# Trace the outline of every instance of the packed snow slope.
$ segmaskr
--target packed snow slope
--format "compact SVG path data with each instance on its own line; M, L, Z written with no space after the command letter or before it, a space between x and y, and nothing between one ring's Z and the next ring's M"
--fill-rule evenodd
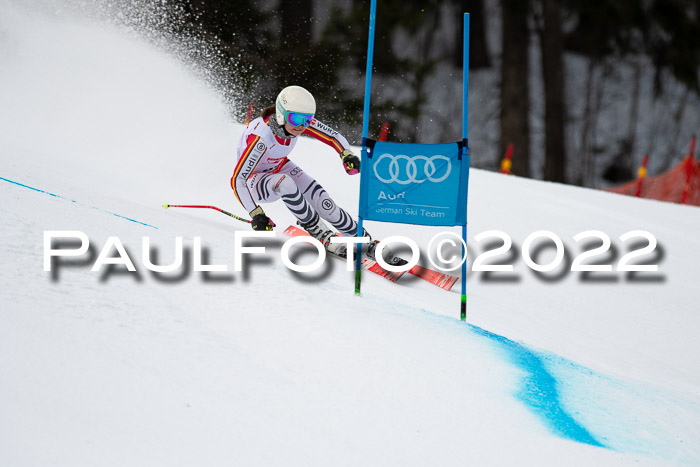
M393 284L365 272L362 297L353 296L353 276L339 261L327 260L321 272L294 274L280 261L281 228L274 239L254 242L266 252L251 256L243 271L234 272L236 232L250 232L249 226L212 210L163 209L162 203L214 205L243 215L229 186L241 124L230 121L219 97L174 57L115 26L0 0L0 285L0 464L13 466L144 465L687 465L700 464L700 354L697 262L700 258L700 210L472 170L469 197L469 261L504 242L478 235L497 229L514 241L510 251L484 262L513 264L513 272L468 273L468 323L459 321L459 283L451 293L410 277ZM346 176L333 150L306 138L298 143L293 159L316 177L343 207L356 214L359 177ZM44 270L46 231L78 231L88 236L90 247L82 256L55 259L49 272ZM655 249L632 262L659 265L658 271L630 274L614 270L624 255L649 243L643 239L620 240L621 234L644 229L659 241ZM575 257L602 244L593 237L574 241L579 232L598 230L612 239L610 250L583 263L612 264L612 272L570 272ZM523 250L541 265L554 260L552 242L541 238L527 249L527 236L545 229L562 239L566 254L560 267L538 274L524 261ZM443 230L369 222L367 227L375 237L403 234L417 241L425 255L430 238ZM176 260L178 236L183 239L184 265L169 274L149 271L143 258L164 266ZM282 204L265 208L280 227L294 222ZM220 266L227 271L196 272L197 240L202 242L202 264ZM124 264L92 266L129 257L136 270L130 273ZM55 241L53 248L77 248L76 242ZM311 263L314 256L306 252L295 259Z

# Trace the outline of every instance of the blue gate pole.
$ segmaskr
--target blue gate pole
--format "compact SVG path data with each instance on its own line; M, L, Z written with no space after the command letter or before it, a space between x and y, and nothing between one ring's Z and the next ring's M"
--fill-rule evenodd
M468 141L468 126L469 122L468 101L469 61L469 35L470 17L469 13L464 13L464 32L463 55L463 138L464 142L463 153L463 164L465 155L469 164L468 156L469 152ZM464 243L462 247L462 257L466 259L462 265L462 278L461 282L462 290L460 308L460 319L466 322L467 300L466 284L467 274L467 262L466 258L467 254L466 244L467 240L467 216L462 227L462 238Z
M362 144L362 161L367 161L368 154L367 145L370 106L371 88L372 66L373 62L374 40L376 13L376 0L372 0L371 3L368 45L366 72L365 97L364 102L363 121ZM361 291L362 244L357 245L355 273L355 294L359 295ZM358 214L358 228L357 237L363 236L363 220L361 216L361 205ZM362 178L361 174L361 183L360 190L363 190ZM360 201L364 197L360 194Z

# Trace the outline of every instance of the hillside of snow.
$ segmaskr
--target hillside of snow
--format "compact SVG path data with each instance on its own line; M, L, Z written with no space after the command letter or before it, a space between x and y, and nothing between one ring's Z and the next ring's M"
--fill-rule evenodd
M0 464L13 466L152 465L700 465L700 308L697 304L700 209L472 170L468 206L470 267L476 257L504 243L494 236L477 240L483 232L502 231L513 241L511 250L484 263L513 264L512 272L469 272L467 323L459 321L459 282L450 293L409 276L394 284L365 271L361 297L353 296L354 275L341 262L328 259L321 271L305 274L290 272L279 259L285 236L251 242L266 253L250 256L243 271L234 271L236 232L250 232L250 226L212 210L162 208L163 203L214 205L245 217L229 186L242 124L230 120L220 97L175 58L118 27L0 0L0 291ZM359 178L346 175L332 149L303 138L292 156L349 212L356 214ZM82 232L89 240L89 249L80 256L57 258L45 272L46 231ZM612 272L570 272L575 257L602 244L593 237L575 241L576 235L594 229L611 238L611 249L584 264L612 265ZM415 240L427 256L429 239L444 229L367 222L366 228L377 238L402 234ZM555 258L551 240L526 248L528 235L544 229L562 238L565 254L560 267L538 274L522 257L526 249L538 265ZM649 243L641 238L622 241L620 235L641 230L650 233L659 243L631 263L658 265L658 271L629 273L614 270L625 255ZM166 266L178 258L178 238L182 238L183 266L168 274L149 271L144 260ZM269 216L282 228L295 221L280 202L265 207ZM77 249L76 239L52 244L54 248ZM196 272L197 262L220 270ZM297 261L313 261L306 252Z

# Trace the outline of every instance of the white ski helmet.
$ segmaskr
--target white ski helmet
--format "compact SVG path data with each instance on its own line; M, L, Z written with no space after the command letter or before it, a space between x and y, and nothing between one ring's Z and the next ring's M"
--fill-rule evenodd
M276 116L277 122L280 126L284 126L286 115L291 112L306 114L315 114L316 108L315 100L312 94L302 87L294 85L284 88L278 95L276 101Z

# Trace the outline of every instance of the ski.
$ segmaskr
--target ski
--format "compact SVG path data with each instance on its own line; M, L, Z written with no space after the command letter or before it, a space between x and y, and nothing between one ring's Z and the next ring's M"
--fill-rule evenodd
M459 278L448 274L439 272L416 264L409 272L410 274L414 275L448 291L449 291Z
M389 271L383 268L374 260L363 254L362 263L362 267L367 270L376 274L392 282L396 282L406 271L396 272ZM306 231L295 226L289 226L284 232L284 234L290 237L296 237L303 236L312 238ZM346 257L326 251L327 254L343 260L347 259Z
M448 291L450 290L457 281L458 277L436 271L419 265L416 265L407 272L413 275L429 282ZM405 259L395 256L387 263L397 266L404 265L408 263Z
M416 265L407 272L443 289L449 291L459 278L451 275L433 270L419 265ZM403 274L403 272L396 273L388 271L383 268L372 258L363 255L362 264L364 268L389 280L395 283ZM310 236L307 232L300 228L290 225L284 233L290 237L303 236ZM394 257L393 265L399 265L406 264L407 261L398 257ZM327 253L345 260L347 258L329 253Z

